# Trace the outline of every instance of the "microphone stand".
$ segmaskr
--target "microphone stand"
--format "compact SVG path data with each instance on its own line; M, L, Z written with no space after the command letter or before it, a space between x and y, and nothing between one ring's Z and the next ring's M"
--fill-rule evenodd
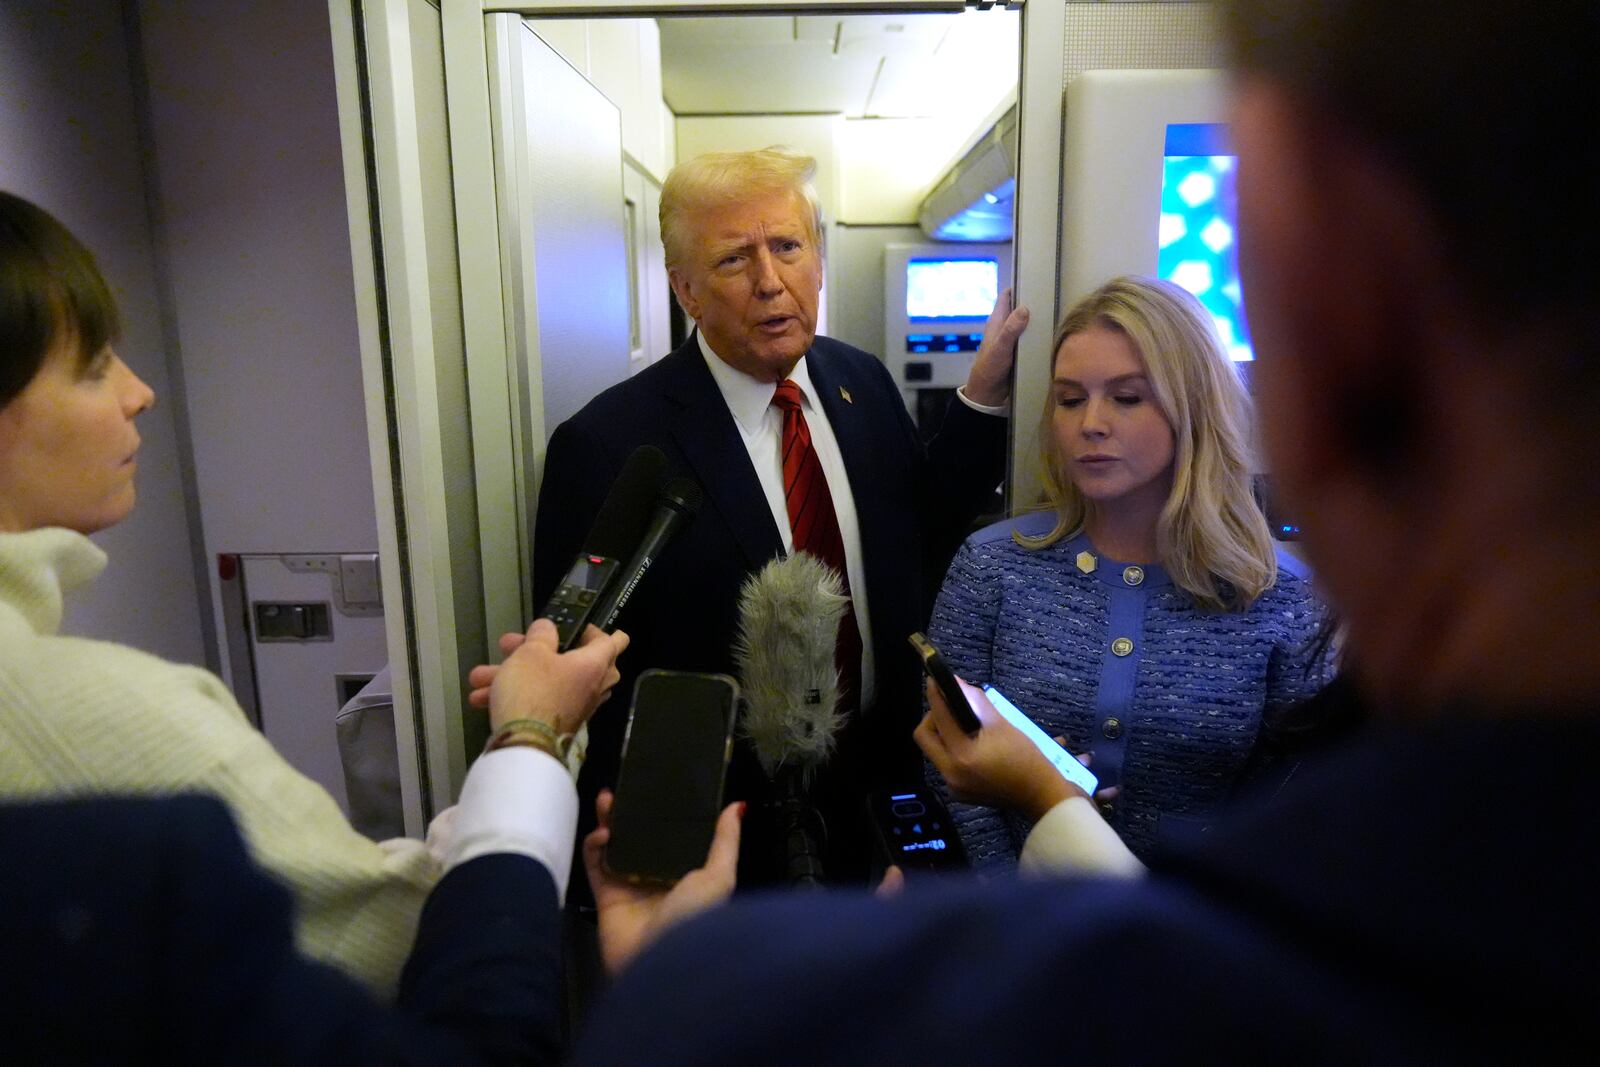
M827 833L820 814L810 802L803 778L803 769L796 765L784 765L777 770L774 782L778 798L776 804L779 834L784 843L785 859L785 878L791 886L803 888L823 888L824 870L821 858L821 843Z

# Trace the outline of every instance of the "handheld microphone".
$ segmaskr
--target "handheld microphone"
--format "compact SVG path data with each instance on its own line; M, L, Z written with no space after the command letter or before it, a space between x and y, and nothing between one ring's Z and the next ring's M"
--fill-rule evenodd
M801 552L768 564L745 583L740 596L740 625L734 653L746 707L739 727L779 794L777 814L784 843L787 873L792 884L819 885L823 878L819 841L825 829L808 796L810 779L831 754L845 714L839 708L840 679L835 660L838 628L849 601L838 572L812 556Z
M566 651L575 645L589 623L606 618L597 612L603 596L615 587L621 561L642 539L650 522L652 505L660 488L666 464L666 455L653 445L643 445L633 451L616 478L572 566L540 614L557 624L559 650Z
M609 587L597 599L593 617L600 621L601 628L609 632L640 580L666 545L696 514L703 498L701 487L691 479L679 477L668 481L656 497L654 512L636 549Z

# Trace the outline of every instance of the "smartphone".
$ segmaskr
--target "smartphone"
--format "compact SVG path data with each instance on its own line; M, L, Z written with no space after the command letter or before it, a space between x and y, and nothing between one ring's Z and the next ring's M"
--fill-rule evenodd
M932 642L921 632L914 632L907 638L920 658L925 671L938 687L955 721L969 735L977 733L981 727L981 721L970 706L964 693L952 672Z
M945 806L933 790L920 787L876 791L868 796L870 823L873 828L877 866L880 871L892 864L906 872L963 870L969 867L968 857Z
M995 687L990 685L984 687L984 692L996 710L1032 742L1067 780L1080 788L1092 798L1098 786L1098 778L1071 753L1057 742Z
M611 835L604 854L607 870L634 883L669 884L704 864L722 805L723 784L730 753L739 690L737 682L729 675L653 670L644 671L637 680L624 741L611 818Z

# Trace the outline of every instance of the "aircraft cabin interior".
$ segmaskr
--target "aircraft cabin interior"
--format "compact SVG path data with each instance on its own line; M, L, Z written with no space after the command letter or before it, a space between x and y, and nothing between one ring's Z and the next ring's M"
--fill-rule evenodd
M113 560L104 580L68 610L67 628L217 671L270 742L373 836L418 835L454 798L487 733L484 713L465 707L465 673L537 613L529 583L534 511L550 433L598 392L650 366L688 336L689 324L670 292L657 214L662 183L672 166L700 153L787 145L817 158L826 254L819 332L879 356L924 431L965 376L998 293L1011 287L1034 316L1018 350L1005 507L1037 499L1035 423L1047 391L1051 323L1080 296L1115 273L1159 274L1197 295L1247 376L1251 352L1234 254L1232 164L1222 101L1221 47L1207 2L647 0L277 0L131 0L110 4L20 2L0 8L0 185L45 205L95 249L126 316L121 355L152 387L137 514L97 539ZM1293 539L1293 520L1271 515L1277 536Z

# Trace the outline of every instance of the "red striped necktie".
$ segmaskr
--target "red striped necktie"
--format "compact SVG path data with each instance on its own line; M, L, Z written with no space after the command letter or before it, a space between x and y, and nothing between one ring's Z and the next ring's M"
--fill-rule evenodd
M779 408L783 418L782 443L784 491L795 551L805 551L836 570L849 594L849 581L843 542L832 497L802 410L802 391L794 381L786 379L779 384L771 404ZM846 611L841 621L835 658L841 673L841 706L855 707L860 690L861 638L853 610Z

